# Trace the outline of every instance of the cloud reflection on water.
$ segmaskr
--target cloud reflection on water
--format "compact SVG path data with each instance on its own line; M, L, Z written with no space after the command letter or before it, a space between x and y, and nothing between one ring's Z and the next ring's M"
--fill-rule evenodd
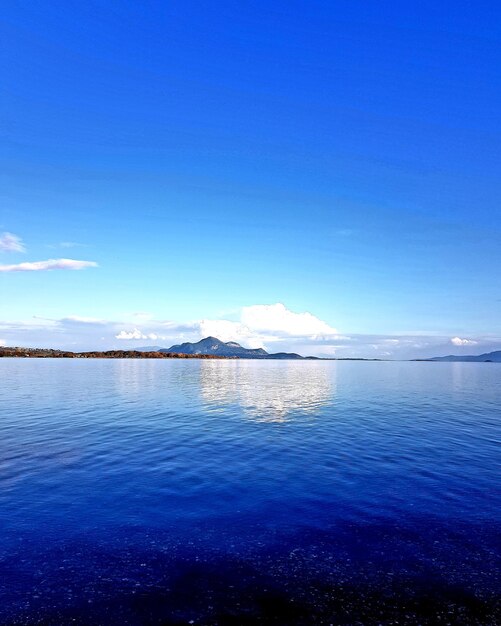
M285 422L290 421L294 412L313 413L322 405L331 401L336 389L336 367L326 363L310 361L297 361L263 362L237 360L233 361L201 361L200 366L200 391L202 400L213 407L233 405L237 405L246 417L259 422Z

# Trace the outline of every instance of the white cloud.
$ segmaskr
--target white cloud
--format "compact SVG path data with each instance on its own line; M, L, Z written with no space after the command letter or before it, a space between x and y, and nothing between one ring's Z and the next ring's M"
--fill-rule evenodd
M69 323L86 324L97 325L95 324L101 325L106 323L106 321L97 318L80 316L69 316L56 321L63 323Z
M62 258L64 259L50 259L45 261L29 262L12 265L0 265L0 272L15 272L38 271L65 270L80 270L91 267L97 267L98 263L91 261L84 261Z
M131 331L127 331L123 330L118 333L114 338L121 340L131 340L148 339L155 340L159 338L157 334L153 333L144 334L142 331L136 328Z
M473 340L465 339L458 337L454 337L450 340L453 345L458 346L462 346L475 345L479 342Z
M335 328L309 313L295 313L287 309L282 303L268 305L256 305L245 307L240 310L240 320L236 321L225 319L204 319L197 322L179 323L170 321L156 322L140 314L135 317L132 329L117 328L114 333L115 339L133 341L151 339L172 340L172 344L184 341L194 341L209 336L214 336L225 342L234 341L250 348L270 348L285 349L288 344L301 345L308 342L326 343L336 339L347 339L338 336Z
M4 346L6 345L6 341L2 339L0 339L0 346Z
M121 340L141 339L145 339L148 337L147 336L143 334L140 330L136 328L135 330L129 331L121 330L116 336L115 334L115 338Z
M339 338L336 329L308 312L296 313L289 310L281 303L267 305L255 305L244 307L240 310L240 321L220 320L209 320L205 319L199 322L200 337L214 336L224 341L234 341L251 348L265 348L271 343L307 341L324 341Z
M270 305L255 305L242 308L241 315L241 321L243 325L254 331L299 337L307 337L312 339L325 336L337 336L337 330L313 315L307 312L299 313L295 313L286 308L282 303L277 303Z
M20 237L8 232L4 232L0 237L0 250L8 252L25 252L26 249Z

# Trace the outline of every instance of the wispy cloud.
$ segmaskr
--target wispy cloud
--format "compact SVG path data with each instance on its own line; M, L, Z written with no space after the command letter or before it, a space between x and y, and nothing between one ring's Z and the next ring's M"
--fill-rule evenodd
M21 238L18 236L9 232L4 232L0 237L0 250L7 252L25 252L26 250Z
M60 242L60 247L65 248L85 247L86 247L86 245L81 243L70 241Z
M58 320L54 320L61 323L72 324L80 324L99 325L103 325L107 323L105 320L100 319L91 317L79 316L69 316Z
M97 267L98 263L91 261L83 261L63 258L61 259L50 259L45 261L27 262L10 265L0 265L0 272L22 272L41 271L64 270L80 270L92 267Z
M64 241L50 244L46 244L46 247L52 249L57 249L64 248L62 249L81 248L88 248L89 246L88 244L71 241Z

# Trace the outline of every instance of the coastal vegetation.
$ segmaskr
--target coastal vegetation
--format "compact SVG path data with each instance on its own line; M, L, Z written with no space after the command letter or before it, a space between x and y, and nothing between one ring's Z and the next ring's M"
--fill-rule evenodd
M122 350L79 352L52 349L38 348L8 347L0 347L0 357L41 358L93 358L122 359L126 358L149 359L164 359L168 358L183 359L191 358L200 359L226 359L231 357L217 355L195 354L188 354L164 352L152 351Z

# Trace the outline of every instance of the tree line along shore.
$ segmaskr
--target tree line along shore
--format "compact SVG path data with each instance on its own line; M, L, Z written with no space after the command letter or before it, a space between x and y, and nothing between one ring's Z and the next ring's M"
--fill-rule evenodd
M86 352L75 352L60 350L36 348L10 347L0 347L0 357L29 358L96 358L119 359L129 358L144 359L166 359L170 358L179 359L230 359L236 357L230 357L217 355L183 354L166 352L126 350L94 351Z

